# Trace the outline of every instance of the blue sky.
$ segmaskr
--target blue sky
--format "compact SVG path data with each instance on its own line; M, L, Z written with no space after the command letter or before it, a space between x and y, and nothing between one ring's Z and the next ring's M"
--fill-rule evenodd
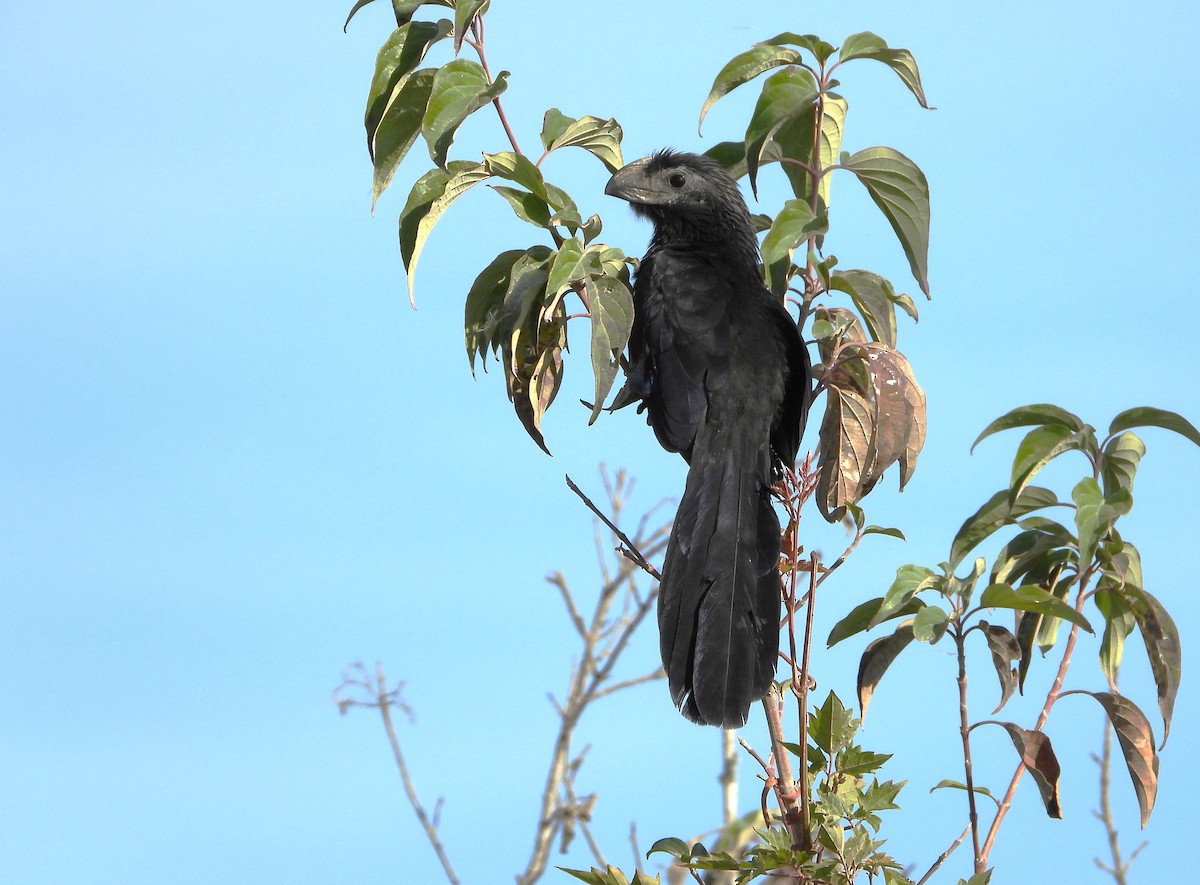
M525 862L555 721L546 692L562 692L574 644L547 573L561 568L581 591L595 581L589 516L561 482L564 472L598 493L597 464L626 467L640 478L635 507L679 494L685 471L630 411L591 426L573 401L590 390L579 347L545 431L553 460L524 437L495 374L472 380L462 348L461 302L477 268L499 250L533 242L501 201L480 189L451 210L421 259L415 313L407 305L394 228L404 191L384 195L373 218L361 116L376 49L391 30L386 3L366 8L343 35L344 5L162 4L10 4L0 19L0 585L0 879L23 883L439 881L436 863L405 804L378 721L363 710L341 718L329 698L346 663L382 661L418 714L400 733L423 797L444 796L443 835L464 882L507 881ZM867 502L870 521L903 526L909 542L875 539L854 556L818 613L819 630L888 585L898 564L940 562L959 523L1007 479L1016 433L967 449L987 421L1019 403L1058 402L1100 427L1128 406L1159 405L1200 421L1195 365L1196 126L1200 77L1190 4L981 4L842 3L825 10L779 2L728 4L545 4L496 0L488 28L491 66L513 71L505 101L522 142L534 145L545 108L619 118L629 159L665 145L694 150L741 134L753 91L722 101L697 137L695 118L717 68L737 51L786 29L839 40L864 29L915 52L934 113L921 110L890 72L864 63L845 69L848 150L889 143L921 164L933 188L932 300L899 339L929 397L929 440L909 489L897 496L890 476ZM594 830L616 864L631 865L626 836L634 819L642 841L700 833L717 818L717 734L682 721L657 683L614 697L588 714L578 739L593 745L579 786L600 793ZM923 871L963 827L960 796L927 791L942 778L956 778L952 660L941 646L906 651L876 693L863 742L897 756L885 773L910 780L889 828L892 853ZM1099 745L1100 710L1076 697L1062 702L1049 726L1063 765L1064 821L1047 821L1025 782L993 856L1004 881L1105 881L1090 859L1104 853L1090 752ZM1148 587L1175 615L1189 665L1200 621L1191 566L1200 450L1166 432L1151 430L1125 535L1142 548ZM1200 737L1190 676L1184 676L1154 819L1140 836L1131 788L1118 770L1113 793L1126 849L1151 840L1134 867L1136 880L1171 879L1200 778L1185 753ZM915 292L889 230L854 183L834 180L831 248L846 266L869 266ZM638 255L649 231L602 191L606 173L590 157L562 155L545 172L605 219L605 240ZM818 658L819 689L851 699L861 636ZM1002 792L1015 758L1000 731L978 738L979 777ZM453 156L502 147L496 121L483 114L463 129ZM1123 686L1149 711L1154 689L1135 643ZM1102 688L1091 641L1082 643L1070 687ZM628 676L654 666L657 641L648 633L631 649ZM997 690L982 654L973 686L982 718ZM835 555L842 537L810 516L807 542ZM1027 724L1040 702L1035 692L1004 711ZM427 168L418 145L397 179L409 181ZM1079 463L1049 473L1065 495ZM961 850L943 881L967 872ZM588 864L580 844L559 864ZM745 764L744 808L757 798ZM760 721L745 736L765 744Z

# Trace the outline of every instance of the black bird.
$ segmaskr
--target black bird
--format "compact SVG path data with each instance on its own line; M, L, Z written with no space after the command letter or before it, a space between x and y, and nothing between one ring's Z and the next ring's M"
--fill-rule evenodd
M750 705L764 695L772 685L779 645L780 595L779 573L780 525L769 489L781 466L793 467L810 399L810 363L796 324L783 305L762 283L754 225L738 186L717 161L698 155L665 150L621 168L609 181L604 192L630 202L635 213L652 221L655 231L634 283L635 314L629 346L628 380L613 406L638 401L663 448L683 455L690 468L665 555L658 608L661 652L673 700L688 720L730 728L745 725Z

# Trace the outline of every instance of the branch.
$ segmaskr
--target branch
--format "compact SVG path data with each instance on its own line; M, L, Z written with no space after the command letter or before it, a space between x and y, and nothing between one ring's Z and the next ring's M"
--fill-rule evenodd
M970 822L957 839L951 845L948 849L941 854L931 867L917 883L917 885L924 885L930 878L941 866L945 861L963 842L968 834L971 830Z
M620 539L625 546L625 550L617 550L657 580L661 582L661 574L646 558L638 549L636 545L605 515L594 504L567 475L565 479L568 486L603 523Z

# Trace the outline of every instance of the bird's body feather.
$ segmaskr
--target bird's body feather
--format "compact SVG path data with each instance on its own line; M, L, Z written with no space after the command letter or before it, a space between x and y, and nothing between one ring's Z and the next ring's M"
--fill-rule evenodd
M629 346L629 379L624 399L640 399L662 447L681 453L691 466L665 556L659 603L660 646L673 700L689 720L728 727L744 725L750 704L770 688L778 650L780 595L778 565L780 525L770 499L770 485L778 464L793 465L808 402L808 358L792 318L761 282L754 231L737 185L712 161L695 155L664 153L622 169L609 186L655 223L655 234L634 285L635 318ZM691 190L683 202L672 201L680 177Z

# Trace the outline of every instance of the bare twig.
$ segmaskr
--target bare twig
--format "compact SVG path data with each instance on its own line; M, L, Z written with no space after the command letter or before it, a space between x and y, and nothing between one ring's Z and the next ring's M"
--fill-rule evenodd
M348 674L335 692L335 702L343 713L351 707L357 706L378 708L383 722L406 795L451 885L458 885L458 880L438 836L436 819L440 816L441 800L436 804L433 820L429 817L420 801L402 753L391 715L391 707L397 707L412 719L412 710L399 698L404 683L398 683L394 689L388 691L386 678L381 664L377 664L374 680L360 663L351 668L358 671L356 678ZM345 697L345 690L362 692L363 698L355 699Z
M949 857L964 841L966 837L971 830L971 825L970 822L960 835L937 859L930 868L917 883L917 885L924 885Z
M978 815L975 796L970 736L971 727L968 709L968 679L966 667L965 642L965 635L960 625L951 626L951 635L955 642L958 667L957 681L959 702L960 734L963 749L964 771L969 813L969 828L972 838L974 866L974 872L977 876L986 867L981 867L981 851Z
M661 575L639 550L636 544L605 515L595 505L567 475L565 479L568 486L585 504L624 544L627 552L622 554L628 556L637 565L657 580L661 581Z

